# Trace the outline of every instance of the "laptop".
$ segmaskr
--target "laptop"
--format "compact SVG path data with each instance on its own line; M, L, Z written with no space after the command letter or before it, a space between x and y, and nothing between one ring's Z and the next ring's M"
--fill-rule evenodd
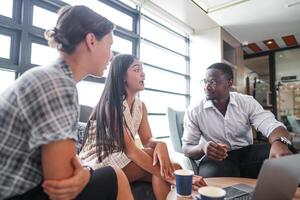
M255 188L249 185L243 184L238 184L223 188L226 192L225 200L237 200L241 199L246 200L246 199L257 200L288 200L292 199L295 193L297 188L300 181L300 154L295 154L291 155L282 157L269 159L265 160L259 174L257 182Z

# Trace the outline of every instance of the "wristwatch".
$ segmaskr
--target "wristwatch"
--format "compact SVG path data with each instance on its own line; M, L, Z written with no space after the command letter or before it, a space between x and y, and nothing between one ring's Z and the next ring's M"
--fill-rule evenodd
M292 144L292 142L287 138L282 136L279 138L275 139L273 143L276 141L278 141L282 143L287 145L289 150L293 153L298 153L297 149L295 149L295 148Z
M83 167L89 170L90 174L90 179L92 176L94 171L93 168L87 165L84 165Z

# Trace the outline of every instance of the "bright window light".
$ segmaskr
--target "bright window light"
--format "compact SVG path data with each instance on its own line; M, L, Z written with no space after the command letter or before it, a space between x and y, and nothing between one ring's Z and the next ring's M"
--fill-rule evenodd
M57 50L53 48L51 48L47 46L36 43L32 43L31 61L32 64L41 65L45 65L50 63L54 61L58 58L58 54L59 55Z
M166 116L154 115L149 115L148 118L152 133L153 137L160 137L167 136L171 135L169 133L168 120Z
M12 13L13 9L12 11L13 5L13 0L0 0L0 15L4 15L4 16L12 18Z
M33 6L33 23L32 21L33 26L36 26L48 30L46 29L51 29L54 27L55 27L58 16L56 13L50 11L37 6Z
M62 0L65 2L71 5L84 5L94 10L95 11L108 19L113 22L113 23L118 25L129 30L132 30L133 28L133 18L109 6L96 0Z
M148 109L149 114L150 113L166 113L167 109L167 107L171 107L175 108L179 110L185 110L186 108L186 97L181 95L177 95L159 92L153 91L145 90L141 92L140 93L140 97L142 101L144 101Z
M125 4L135 9L136 7L135 3L131 2L133 1L127 0L118 0Z
M186 32L182 30L185 28L180 29L163 19L155 15L149 11L145 9L142 9L142 13L154 20L160 23L174 31L184 36L186 36Z
M8 59L10 59L10 55L11 41L11 37L4 35L0 35L0 42L1 46L0 51L0 57Z
M99 100L101 96L102 92L104 88L104 84L87 81L79 81L81 82L77 83L77 87L79 99L79 104L83 105L87 105L91 107L95 107Z
M14 83L15 79L15 72L10 71L0 70L0 78L1 82L0 87L0 94L11 85Z
M187 46L185 40L181 37L180 37L174 34L176 33L172 33L148 21L149 20L142 19L141 22L141 35L142 37L152 41L184 55L188 54L187 53Z
M185 94L186 92L186 78L183 76L153 68L146 65L143 66L143 67L145 75L145 87L149 88L175 92ZM162 80L168 80L163 82L165 83L163 85L161 82Z
M175 54L149 44L144 42L141 42L141 52L140 50L141 61L144 62L157 66L173 71L178 72L184 74L186 74L186 61L184 57Z
M117 36L114 36L113 41L112 50L120 53L127 54L132 54L132 50L133 46L131 41L121 38Z

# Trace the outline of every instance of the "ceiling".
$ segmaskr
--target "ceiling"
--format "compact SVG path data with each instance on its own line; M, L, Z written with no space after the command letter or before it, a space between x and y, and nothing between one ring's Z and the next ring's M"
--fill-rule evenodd
M243 3L236 4L213 12L208 12L208 16L221 26L242 43L246 46L245 44L249 43L248 48L243 49L248 53L255 53L272 49L287 47L288 45L281 37L294 35L294 39L298 42L291 45L297 45L300 41L300 1L292 0L249 0L247 1L239 1ZM219 1L215 0L202 0L210 6L216 6L215 2L225 3L236 2L238 1L224 0ZM251 47L256 45L260 48L259 49ZM273 39L272 43L268 42ZM290 6L294 3L294 6Z
M245 53L249 54L263 51L267 51L271 49L283 48L289 46L295 46L300 44L300 0L151 0L151 1L170 13L177 17L184 22L194 28L196 32L206 30L217 26L221 26L239 41L243 44ZM286 36L287 41L282 40ZM272 43L268 41L272 39ZM288 6L289 4L294 6Z

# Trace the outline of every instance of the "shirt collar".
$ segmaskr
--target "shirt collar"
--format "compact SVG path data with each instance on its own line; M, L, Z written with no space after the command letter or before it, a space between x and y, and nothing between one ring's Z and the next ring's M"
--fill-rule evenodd
M74 79L73 77L73 73L70 66L67 64L66 63L63 59L60 58L56 60L57 65L64 73L64 74L72 79Z
M203 108L206 109L208 108L215 107L212 101L213 100L209 100L205 99L204 100ZM236 101L235 96L231 91L230 93L230 97L229 104L237 106L237 102Z

